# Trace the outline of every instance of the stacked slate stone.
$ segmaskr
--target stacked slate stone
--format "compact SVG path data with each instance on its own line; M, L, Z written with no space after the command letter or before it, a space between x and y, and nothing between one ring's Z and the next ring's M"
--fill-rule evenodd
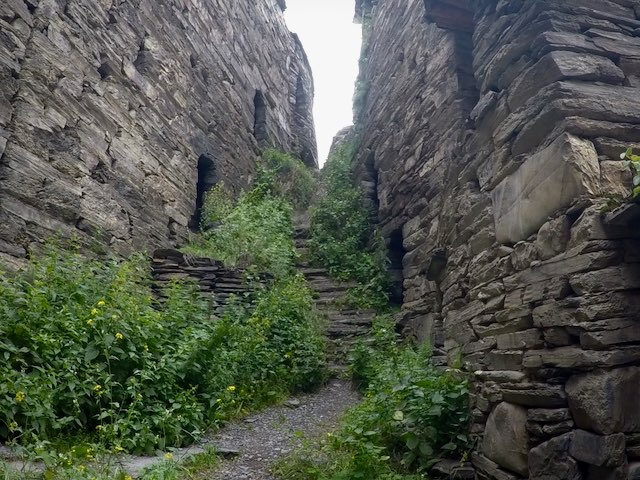
M403 233L404 299L401 322L429 342L449 365L465 368L476 379L472 428L479 441L473 460L479 479L592 480L640 478L640 206L630 201L632 172L619 155L631 146L640 151L640 2L636 0L477 0L425 0L404 8L402 0L379 0L372 12L369 56L362 69L369 92L358 129L361 133L360 173L365 181L372 162L378 181L375 192L381 229L387 238Z
M137 1L87 0L61 1L1 0L0 9L0 261L4 267L20 268L35 245L53 234L75 236L89 243L95 242L118 253L178 245L187 237L190 220L196 209L199 157L208 158L217 179L236 192L246 187L254 174L260 148L257 137L277 148L302 155L309 166L318 165L312 116L313 82L307 58L297 37L288 32L282 10L285 2L244 0L222 1L143 0ZM257 112L255 98L265 98L264 108ZM255 132L259 115L261 133Z
M213 259L201 257L194 257L172 249L155 250L152 261L152 274L155 291L161 295L162 289L174 281L179 280L193 282L198 285L202 293L213 300L216 312L220 313L229 302L232 297L238 297L243 298L251 295L261 283L247 281L246 272L240 269L228 269L220 262ZM267 281L266 276L262 281Z

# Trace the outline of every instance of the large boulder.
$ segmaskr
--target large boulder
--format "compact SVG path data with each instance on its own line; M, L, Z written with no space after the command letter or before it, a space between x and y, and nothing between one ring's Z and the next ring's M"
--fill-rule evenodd
M566 391L571 412L576 424L581 428L606 435L618 432L640 432L640 409L637 404L640 397L640 367L627 367L606 371L599 371L576 375L570 378L566 385Z
M528 158L517 171L502 180L492 192L497 241L504 243L514 243L527 238L532 234L537 232L553 213L572 204L577 198L583 195L593 196L599 194L600 168L597 153L592 143L564 133L546 148Z
M573 433L568 433L552 439L540 445L529 452L529 480L581 480L582 476L579 469L577 461L570 456L569 453L573 437Z
M487 422L482 446L482 450L485 456L502 467L522 475L526 476L528 471L527 458L529 443L529 436L526 428L527 416L527 410L519 406L503 402L492 411Z

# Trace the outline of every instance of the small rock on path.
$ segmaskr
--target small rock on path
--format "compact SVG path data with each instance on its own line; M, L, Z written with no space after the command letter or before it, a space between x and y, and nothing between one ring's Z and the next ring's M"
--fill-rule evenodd
M226 426L206 442L222 450L239 451L239 456L234 460L224 460L219 470L210 478L214 480L276 480L269 473L270 468L276 460L285 456L300 445L299 433L306 437L313 437L335 429L341 416L346 410L360 401L360 397L347 380L333 379L317 393L301 396L290 400L279 406L272 407Z

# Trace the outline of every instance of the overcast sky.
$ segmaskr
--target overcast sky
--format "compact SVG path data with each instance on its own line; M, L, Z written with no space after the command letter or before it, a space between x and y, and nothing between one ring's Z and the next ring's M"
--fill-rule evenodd
M325 161L333 137L338 130L352 123L352 100L354 85L357 75L361 41L361 26L353 23L355 4L354 0L287 0L286 18L290 30L298 34L306 50L313 72L315 83L315 104L314 108L320 163Z

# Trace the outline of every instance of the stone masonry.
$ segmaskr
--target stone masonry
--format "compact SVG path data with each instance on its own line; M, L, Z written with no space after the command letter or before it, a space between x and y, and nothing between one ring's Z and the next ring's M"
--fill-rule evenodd
M53 233L90 239L121 253L177 244L185 237L203 191L221 179L236 192L250 182L260 148L270 145L300 154L310 167L318 164L312 118L313 80L300 40L285 27L282 0L3 0L0 4L0 262L5 266L19 266L28 252Z
M479 479L592 480L640 478L640 205L630 202L631 172L619 156L628 146L640 148L640 0L362 0L357 2L357 15L369 30L360 79L363 95L357 114L358 174L378 211L379 224L403 273L403 305L400 321L409 333L434 344L435 362L465 369L476 378L472 429L479 442L472 459Z

